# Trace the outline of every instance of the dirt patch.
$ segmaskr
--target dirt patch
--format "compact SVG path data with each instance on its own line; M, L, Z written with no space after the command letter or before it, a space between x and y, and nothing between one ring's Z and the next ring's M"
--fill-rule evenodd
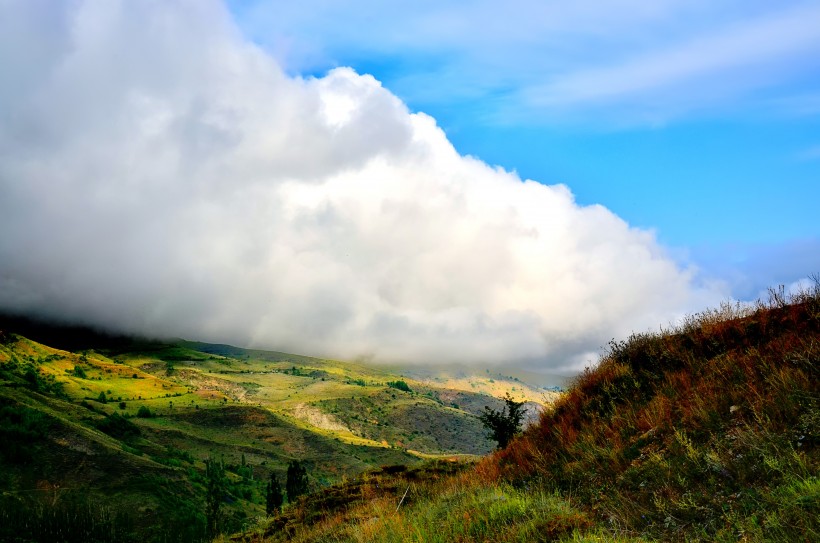
M206 392L220 393L226 397L243 402L248 400L251 393L244 387L236 383L211 376L205 375L197 371L185 370L177 370L175 376L178 380L196 389L198 394L203 397L212 397Z
M291 414L296 418L304 421L320 429L335 431L349 431L351 430L333 416L324 412L313 406L307 404L299 403L291 410Z

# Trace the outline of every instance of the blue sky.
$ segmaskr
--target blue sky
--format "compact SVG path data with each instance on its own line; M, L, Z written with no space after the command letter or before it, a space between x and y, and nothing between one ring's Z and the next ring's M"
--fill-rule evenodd
M360 73L370 73L412 108L432 115L461 153L473 155L540 182L568 184L580 204L601 203L636 227L655 229L659 240L682 259L689 259L709 274L728 280L736 297L754 297L767 286L791 282L820 270L820 157L820 5L816 2L706 1L584 1L572 3L518 1L501 5L491 2L414 2L412 7L366 0L342 3L307 1L294 6L262 0L233 0L228 4L243 31L273 54L292 75L321 75L334 66L351 66Z

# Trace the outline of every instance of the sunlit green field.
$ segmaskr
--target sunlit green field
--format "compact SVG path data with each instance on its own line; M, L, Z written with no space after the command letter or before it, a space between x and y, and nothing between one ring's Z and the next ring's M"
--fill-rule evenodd
M35 368L40 378L58 383L67 399L100 415L118 414L132 420L157 442L192 451L200 459L216 452L238 460L241 450L261 462L266 458L281 465L293 456L315 462L318 478L331 480L337 475L359 471L383 461L413 462L420 458L481 455L493 447L475 414L485 405L497 405L491 396L468 391L468 377L416 380L369 366L286 354L186 342L136 344L133 348L68 351L56 349L19 336L0 347L0 363ZM516 381L505 382L477 374L475 388L520 392L523 399L535 397L540 391ZM401 378L409 390L402 390L389 386ZM228 409L233 418L226 419L215 411ZM345 447L355 447L354 453L344 455ZM151 416L138 415L146 408Z

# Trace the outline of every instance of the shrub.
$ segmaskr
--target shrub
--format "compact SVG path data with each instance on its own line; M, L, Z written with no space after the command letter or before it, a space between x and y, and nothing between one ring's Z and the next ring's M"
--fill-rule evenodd
M395 381L391 381L387 382L387 386L392 388L406 392L412 392L412 391L408 384L403 380L399 380Z
M33 367L28 367L23 376L29 387L33 390L38 391L40 388L40 377L37 371Z

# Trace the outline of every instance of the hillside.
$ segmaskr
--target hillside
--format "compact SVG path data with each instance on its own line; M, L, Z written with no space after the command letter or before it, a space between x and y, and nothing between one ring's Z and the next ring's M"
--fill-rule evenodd
M820 541L820 283L811 290L788 298L780 291L773 291L770 301L751 308L730 305L689 318L675 329L655 334L637 334L624 341L613 341L597 367L585 372L547 412L506 449L460 469L437 463L412 474L375 472L305 498L276 518L231 539L238 541L356 542L549 541Z
M131 536L140 541L199 541L204 535L203 505L205 460L215 457L225 464L230 482L224 505L224 530L235 531L264 512L264 486L273 472L283 483L288 462L299 459L307 469L313 490L383 465L414 466L426 458L482 456L493 447L475 413L485 405L498 406L500 401L484 394L447 388L364 365L280 353L185 341L149 341L100 335L87 330L42 326L5 318L0 338L0 475L2 507L0 541L19 533L19 521L46 526L39 540L53 538L60 528L59 516L97 509L104 502L107 518L90 518L113 542ZM512 380L506 384L525 397L549 398L549 393ZM114 526L129 525L121 534Z

